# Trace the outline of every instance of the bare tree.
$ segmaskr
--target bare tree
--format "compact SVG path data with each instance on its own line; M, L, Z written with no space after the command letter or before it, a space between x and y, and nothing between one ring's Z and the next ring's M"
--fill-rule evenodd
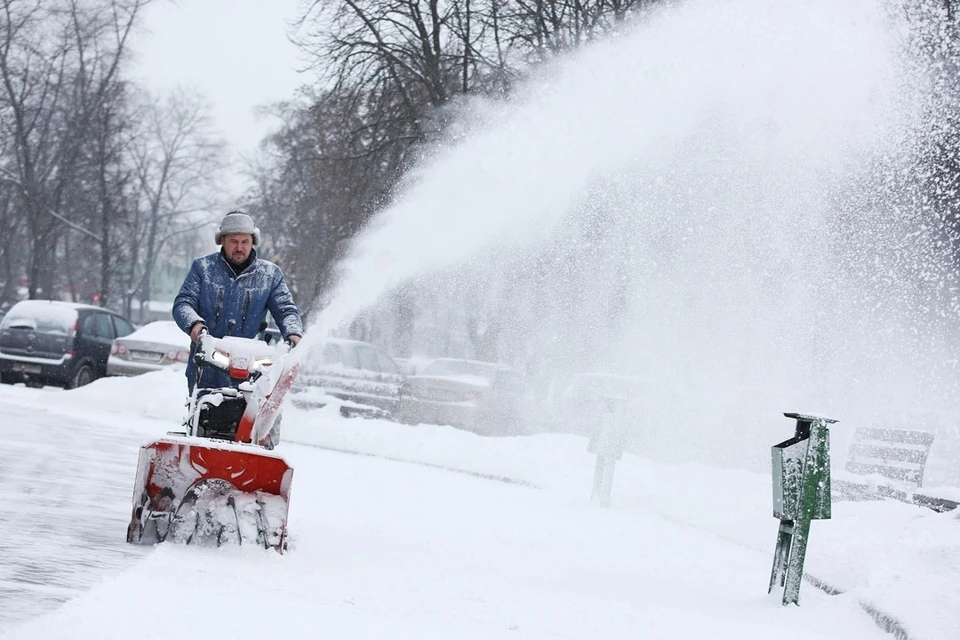
M123 82L115 82L107 93L88 123L61 213L68 216L75 227L84 230L61 233L63 263L73 267L64 270L62 276L74 299L88 298L104 306L111 305L120 282L117 275L126 256L123 230L127 212L126 202L131 173L124 158L124 145L129 126L127 87Z
M375 206L396 178L396 160L381 151L371 151L379 144L375 137L358 133L365 130L359 126L357 112L350 104L352 96L344 97L328 94L314 101L311 107L293 103L278 107L276 114L283 122L282 128L267 140L257 164L252 171L256 186L250 196L252 208L271 230L263 250L265 255L282 263L306 308L310 301L319 299L334 277L333 266L342 254L346 243L367 221Z
M19 267L26 255L22 248L25 222L22 210L19 206L19 194L13 185L4 182L0 187L0 236L3 240L0 244L0 308L14 300L17 284L17 278Z
M389 200L392 190L417 156L419 145L438 139L445 131L454 101L463 94L505 95L529 62L582 43L625 17L640 0L349 0L311 2L298 24L297 42L310 58L324 88L302 102L285 105L283 130L268 141L272 161L260 166L256 202L288 234L310 228L312 236L323 238L322 257L302 255L295 248L287 252L302 269L300 278L314 300L321 298L332 277L338 256L377 206Z
M54 287L57 244L69 229L100 242L100 237L65 214L66 197L72 186L92 122L118 77L118 71L133 24L141 8L149 0L34 0L0 0L0 100L4 103L8 117L3 121L4 133L12 143L14 152L3 158L2 177L19 190L30 236L29 294L52 296Z
M128 263L128 283L126 305L130 305L130 296L137 295L142 307L152 296L151 285L156 267L169 242L207 223L202 214L211 209L217 192L218 180L226 163L226 144L215 132L211 115L211 106L193 90L179 88L161 100L143 92L135 119L137 123L129 142L129 150L135 184L135 202L130 223L132 233L131 258Z
M570 50L606 35L631 16L648 6L658 4L661 0L507 0L503 9L503 28L508 34L509 43L523 52L528 62L539 62L564 51Z

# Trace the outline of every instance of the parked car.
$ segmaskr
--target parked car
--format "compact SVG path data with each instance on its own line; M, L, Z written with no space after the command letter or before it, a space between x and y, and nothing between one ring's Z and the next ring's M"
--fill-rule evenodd
M58 301L25 300L14 304L0 323L0 381L6 383L25 382L30 385L52 384L72 388L83 386L106 374L107 364L115 338L129 335L135 329L128 319L110 310L94 306Z
M401 421L412 424L421 423L450 425L484 435L519 435L526 431L523 417L526 389L520 372L502 364L463 359L439 358L430 363L417 375L408 377L402 388L398 413Z
M400 358L394 358L394 360L400 368L401 372L406 376L415 375L432 362L434 358L430 358L419 356L412 356L414 357Z
M328 339L310 349L301 362L301 368L291 390L291 399L294 405L300 408L316 408L325 406L334 398L342 401L341 414L348 416L354 416L392 418L398 406L400 387L404 379L397 364L384 350L370 343L343 339Z
M184 368L189 361L190 353L190 337L185 333L172 321L157 321L146 324L125 337L119 337L114 341L112 351L107 362L107 375L116 376L132 376L166 368Z

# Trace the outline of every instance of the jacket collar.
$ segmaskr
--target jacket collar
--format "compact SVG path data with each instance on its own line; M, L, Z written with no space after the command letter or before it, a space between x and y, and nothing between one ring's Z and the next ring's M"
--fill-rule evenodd
M228 271L229 275L234 278L238 277L251 271L259 258L255 247L251 249L250 257L248 257L247 266L238 273L227 258L222 247L218 254L223 265Z

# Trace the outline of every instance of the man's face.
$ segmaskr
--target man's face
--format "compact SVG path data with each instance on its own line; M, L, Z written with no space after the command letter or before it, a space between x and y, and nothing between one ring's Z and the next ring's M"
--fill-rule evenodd
M253 238L252 234L228 234L222 237L222 245L225 251L226 256L231 263L238 266L247 260L251 252L253 245Z

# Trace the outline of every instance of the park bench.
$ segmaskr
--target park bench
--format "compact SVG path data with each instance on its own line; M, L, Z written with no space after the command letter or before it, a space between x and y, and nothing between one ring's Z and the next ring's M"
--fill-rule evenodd
M956 502L922 494L924 471L935 434L926 431L896 428L873 428L861 427L856 429L844 469L845 473L834 479L832 486L834 497L839 500L871 500L883 498L891 498L927 507L939 511L947 511L957 508Z

